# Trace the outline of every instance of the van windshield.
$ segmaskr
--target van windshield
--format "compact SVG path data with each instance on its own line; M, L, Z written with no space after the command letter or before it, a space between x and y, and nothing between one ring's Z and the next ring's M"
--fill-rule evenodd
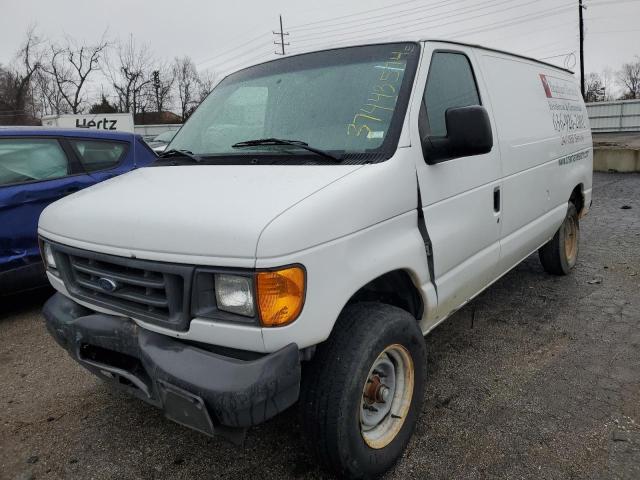
M262 139L283 139L305 143L310 147L326 152L346 163L359 163L380 161L390 158L396 149L419 56L419 46L414 43L396 43L337 49L288 57L244 69L225 78L198 108L172 141L168 149L189 151L211 163L248 160L263 156L290 162L327 162L326 158L293 145L255 143L239 148L238 143Z

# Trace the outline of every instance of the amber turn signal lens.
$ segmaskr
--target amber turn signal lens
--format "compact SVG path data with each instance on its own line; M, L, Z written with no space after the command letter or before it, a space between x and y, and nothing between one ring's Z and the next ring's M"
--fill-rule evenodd
M301 312L304 301L305 289L305 271L299 267L291 267L282 270L258 272L256 276L256 289L261 322L264 327L275 327L287 325L295 320Z

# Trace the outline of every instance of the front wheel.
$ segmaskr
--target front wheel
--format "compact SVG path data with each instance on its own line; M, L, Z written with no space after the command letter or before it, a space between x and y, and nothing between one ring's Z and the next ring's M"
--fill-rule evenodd
M423 400L426 371L426 345L415 318L403 310L389 305L373 303L361 303L347 307L339 319L330 338L318 347L317 353L305 374L301 400L302 424L312 450L321 464L338 475L350 478L373 478L385 472L400 458L414 430Z
M577 262L579 248L580 230L577 210L574 204L570 202L565 220L552 239L539 250L539 257L542 265L546 272L556 275L567 275L573 268Z

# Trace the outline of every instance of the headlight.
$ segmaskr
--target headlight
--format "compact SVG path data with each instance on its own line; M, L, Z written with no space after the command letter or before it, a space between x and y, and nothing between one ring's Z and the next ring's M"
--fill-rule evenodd
M215 290L217 306L221 310L250 317L254 316L255 311L254 308L253 285L251 278L242 276L223 274L215 274Z
M48 268L57 269L57 267L51 246L49 243L45 242L43 244L43 257Z

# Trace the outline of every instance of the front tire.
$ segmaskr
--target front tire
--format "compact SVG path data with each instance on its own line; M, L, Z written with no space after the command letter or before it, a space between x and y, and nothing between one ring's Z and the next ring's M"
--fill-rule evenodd
M341 476L351 478L370 478L379 476L393 466L403 453L414 430L423 401L426 372L426 348L423 336L415 318L405 311L389 305L376 303L360 303L346 307L337 322L329 339L319 346L315 356L304 376L301 400L302 425L312 450L321 465Z
M574 204L570 202L565 220L554 236L552 240L539 249L539 255L540 261L545 271L551 274L560 276L569 274L577 262L579 250L580 229L577 210Z

